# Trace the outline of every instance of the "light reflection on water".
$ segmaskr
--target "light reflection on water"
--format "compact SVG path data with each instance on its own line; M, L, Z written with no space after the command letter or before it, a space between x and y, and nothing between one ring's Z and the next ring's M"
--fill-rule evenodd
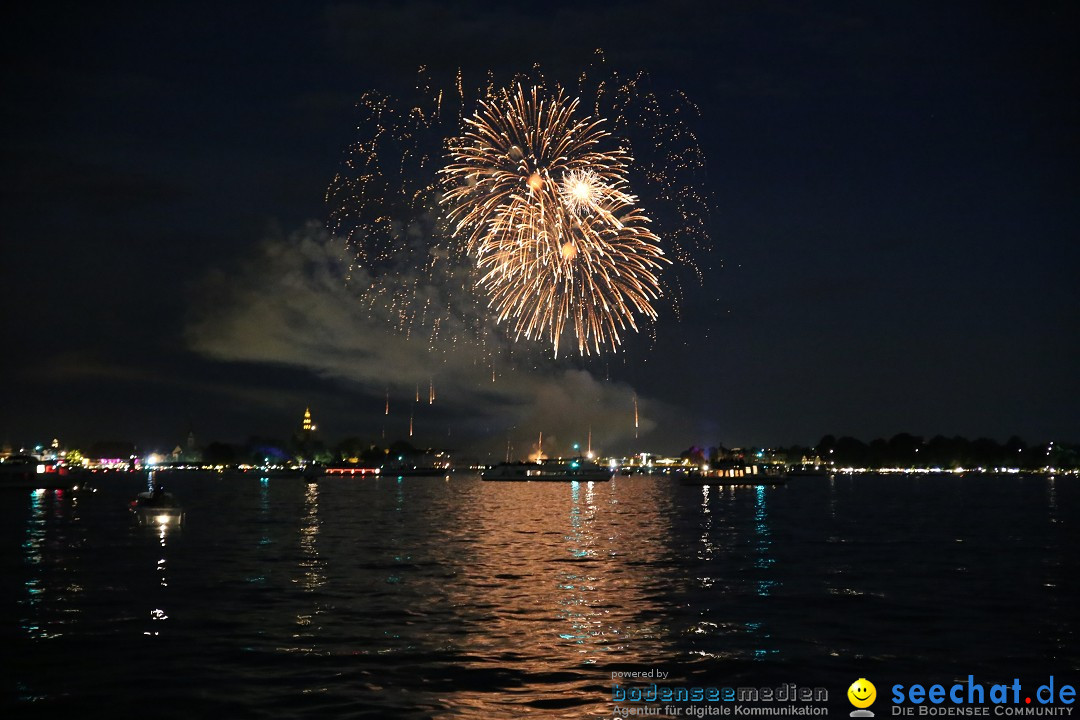
M587 573L579 574L571 569L561 573L559 588L567 592L556 601L562 608L559 615L568 621L569 631L558 634L560 638L582 644L602 633L598 627L601 622L589 608L587 602L588 594L595 591L594 577ZM586 508L583 514L581 504L581 483L574 481L570 483L571 503L569 518L570 533L566 537L568 554L575 558L585 558L594 556L593 544L595 540L591 532L595 509L592 504L593 482L588 482L586 493Z
M0 506L0 527L9 528L3 559L19 589L7 642L28 661L19 668L20 696L63 705L105 695L137 707L150 696L125 681L139 675L149 687L199 687L199 707L179 688L166 704L177 717L230 709L278 716L369 712L372 717L510 717L537 710L547 717L610 717L610 671L660 667L689 682L837 682L879 671L895 677L963 667L1013 674L1077 668L1077 560L1072 548L1080 499L1075 485L1059 479L810 478L781 487L683 486L663 478L619 477L605 483L484 483L473 477L329 479L316 484L292 478L229 479L189 476L168 480L188 516L184 528L134 528L124 506L142 481L119 479L92 496L34 492Z
M17 601L20 608L19 626L25 636L40 640L50 640L61 637L78 622L82 609L79 598L84 589L80 583L77 561L81 554L83 542L79 498L68 491L38 489L16 493L29 499L29 511L22 543L22 565L27 570L22 586L26 594Z
M29 617L23 620L22 626L25 632L33 637L48 637L39 624L38 616L44 590L41 578L43 557L42 553L46 535L45 510L44 497L47 491L43 490L30 491L30 517L26 525L26 539L23 544L25 563L28 569L25 585L27 592L25 603Z
M138 528L139 536L152 535L160 549L156 555L148 554L144 556L153 568L153 576L157 583L157 587L147 591L147 596L150 606L148 613L150 621L142 633L146 637L159 638L165 630L164 622L169 620L170 616L165 608L169 605L170 596L169 587L169 547L170 533L175 534L180 532L180 525L165 523L152 523L147 526ZM155 487L154 473L150 472L147 483L149 491L153 491Z
M760 571L770 570L776 559L769 554L772 543L768 519L766 486L754 487L755 499L755 531L756 535L754 567ZM758 597L768 597L779 583L766 573L762 572L756 581ZM749 622L747 626L748 632L759 637L762 644L767 644L771 636L768 630L762 622ZM777 649L768 647L754 649L754 658L759 661L771 654L778 653Z
M303 553L300 565L303 575L302 583L306 592L315 592L325 584L326 578L322 571L322 563L319 556L318 543L320 525L319 512L319 487L317 483L312 482L307 484L305 491L305 513L303 523L300 532L300 545Z

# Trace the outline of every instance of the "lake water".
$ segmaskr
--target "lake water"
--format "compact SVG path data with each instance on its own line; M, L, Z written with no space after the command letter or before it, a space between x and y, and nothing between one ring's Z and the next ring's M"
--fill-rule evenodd
M300 480L181 475L164 481L188 511L184 527L163 530L134 526L125 505L147 482L140 476L103 477L95 494L9 491L0 496L0 560L3 564L6 716L102 708L115 717L149 714L158 717L585 718L612 717L612 673L662 669L676 683L717 686L794 684L829 688L831 714L848 713L844 692L856 677L873 678L883 698L892 682L941 682L973 674L986 682L1052 675L1079 680L1078 481L1074 478L801 478L776 488L691 487L666 478L624 477L598 484L486 483L475 477Z

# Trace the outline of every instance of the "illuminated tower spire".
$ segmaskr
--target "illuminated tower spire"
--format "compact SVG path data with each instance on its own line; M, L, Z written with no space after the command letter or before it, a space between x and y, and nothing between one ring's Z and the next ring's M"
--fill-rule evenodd
M310 411L310 407L305 409L302 425L302 430L305 432L314 432L318 427L313 423Z

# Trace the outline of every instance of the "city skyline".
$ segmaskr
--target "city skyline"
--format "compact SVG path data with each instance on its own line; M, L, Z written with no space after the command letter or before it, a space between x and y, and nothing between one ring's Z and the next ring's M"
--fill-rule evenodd
M495 447L542 432L557 443L592 431L600 445L679 451L679 445L813 444L825 432L869 438L901 433L1074 441L1080 436L1074 402L1080 391L1080 298L1072 269L1077 266L1077 173L1074 8L1062 3L1005 13L983 8L829 6L717 8L677 2L659 19L643 3L617 13L561 2L544 11L466 3L452 10L409 4L282 4L254 19L242 4L201 15L180 9L27 8L9 16L14 33L3 71L13 107L4 120L2 216L7 236L4 378L0 441L125 438L139 443L182 434L191 423L207 438L280 433L306 405L334 435L411 437L428 446ZM650 333L630 336L620 352L592 358L558 357L511 343L488 383L469 348L441 357L370 322L347 282L348 251L329 231L325 195L356 139L355 103L372 88L400 97L414 90L421 66L437 78L528 72L534 63L564 83L595 61L597 47L618 73L646 72L656 90L682 93L701 110L690 122L704 155L710 247L695 254L703 279L680 286L678 303L664 307ZM510 42L501 27L529 28L535 43ZM439 13L439 22L414 23L421 11Z
M191 424L182 438L136 443L120 438L98 438L93 441L63 442L55 436L51 442L12 444L8 440L0 444L0 456L29 453L43 458L65 460L73 450L78 458L139 458L143 466L171 461L202 462L204 452L232 457L226 465L249 464L266 452L275 463L293 456L329 462L357 463L355 456L377 450L378 457L399 452L425 454L437 451L454 457L491 462L503 454L508 462L543 457L627 457L698 458L697 463L750 452L770 463L783 456L786 464L818 462L837 467L929 468L934 466L983 470L1025 468L1032 470L1075 467L1080 457L1080 444L1070 441L1024 438L1014 434L1003 441L993 438L941 434L929 438L904 432L872 439L825 433L815 442L772 445L753 442L731 448L720 442L659 449L642 442L627 451L594 447L591 427L583 439L575 437L544 445L542 432L535 438L507 435L505 448L483 447L456 448L449 443L425 443L411 432L402 436L367 437L350 434L321 432L309 405L289 431L268 435L249 434L232 437L199 437Z

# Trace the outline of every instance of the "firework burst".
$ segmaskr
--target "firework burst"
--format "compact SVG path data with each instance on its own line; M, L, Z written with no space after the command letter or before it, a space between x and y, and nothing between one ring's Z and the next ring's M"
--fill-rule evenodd
M494 383L497 363L530 364L549 352L577 348L582 355L596 355L625 343L635 329L655 340L655 318L666 308L677 313L683 283L702 278L697 264L711 245L705 227L708 201L698 193L705 162L689 123L699 113L683 95L657 97L646 73L624 76L591 66L581 74L572 93L546 80L537 68L502 85L491 74L483 85L470 88L459 71L451 83L434 81L422 67L409 101L368 92L358 101L357 136L327 191L330 230L346 240L351 251L349 280L373 319L383 318L406 338L425 343L434 364L456 352L480 349ZM644 198L651 216L641 211L638 193Z
M616 349L626 331L638 329L637 316L656 318L653 302L661 296L659 272L666 259L647 218L628 189L627 170L632 160L623 148L601 149L609 135L602 119L579 114L579 103L558 90L549 94L534 85L528 93L519 85L481 100L478 112L464 120L464 134L450 141L450 160L442 172L446 181L445 201L455 237L466 237L466 246L481 272L480 282L499 323L508 322L514 335L549 341L557 355L565 334L572 335L581 354L599 353L605 348Z
M592 211L600 210L604 199L611 193L598 174L592 170L577 170L568 171L563 177L559 190L562 201L570 211L580 214L586 214Z

